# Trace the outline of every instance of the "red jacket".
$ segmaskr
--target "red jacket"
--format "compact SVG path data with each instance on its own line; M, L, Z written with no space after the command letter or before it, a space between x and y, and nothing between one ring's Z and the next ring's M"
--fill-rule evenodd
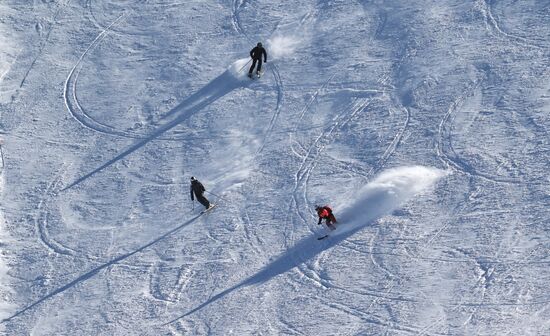
M322 207L317 210L318 216L321 218L326 218L330 216L331 210L329 207L327 210L327 207Z
M332 222L330 223L335 223L337 222L332 212L332 209L328 206L324 206L316 209L319 217L319 220L318 224L320 224L322 219L327 219L327 223Z

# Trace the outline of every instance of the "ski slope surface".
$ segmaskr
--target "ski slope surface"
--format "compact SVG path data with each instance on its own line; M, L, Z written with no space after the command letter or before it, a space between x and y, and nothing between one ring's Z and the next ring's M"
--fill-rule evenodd
M7 1L0 3L0 335L550 335L550 3L546 1L482 0L358 1L336 0L273 1L223 0L53 0ZM260 41L268 52L261 79L248 79L249 51ZM206 185L206 197L217 206L208 213L188 195L191 175ZM334 232L318 224L314 206L330 204L339 223Z

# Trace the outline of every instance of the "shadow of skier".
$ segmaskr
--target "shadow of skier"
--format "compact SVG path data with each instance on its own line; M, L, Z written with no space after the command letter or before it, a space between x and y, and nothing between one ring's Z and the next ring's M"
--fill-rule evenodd
M287 251L253 275L234 286L227 289L210 298L210 299L182 315L169 321L165 325L186 317L220 299L240 288L263 283L313 258L322 252L331 248L369 225L379 218L390 213L401 206L405 202L423 190L430 187L441 177L446 174L442 170L418 166L411 167L402 167L386 170L365 186L359 189L352 198L356 201L343 209L338 217L341 224L336 231L331 232L328 240L318 241L316 235L311 234L303 238Z
M261 284L302 264L313 258L320 253L333 247L362 229L393 208L392 204L395 204L395 195L387 192L386 190L375 190L340 216L341 222L353 221L348 224L341 224L340 232L332 236L328 240L319 241L315 234L308 235L300 240L292 247L258 272L238 284L219 293L203 303L184 314L164 324L169 324L190 315L240 288L257 284ZM366 214L358 219L356 213Z
M155 130L148 136L136 142L116 156L99 167L79 178L61 190L64 191L73 187L120 160L142 147L149 142L159 137L166 132L180 124L201 110L210 105L220 98L226 95L237 88L246 86L251 82L243 81L236 77L229 68L222 74L214 79L201 89L186 99L168 112L161 120L165 120L174 117L174 119L161 126Z
M108 267L116 264L140 252L162 240L189 225L201 216L202 213L198 214L181 225L172 229L149 243L140 247L133 251L122 255L107 262L89 271L63 286L58 288L41 298L16 312L12 315L0 321L0 324L7 322L29 310L52 297L65 291L93 277L102 270Z
M289 250L267 265L261 270L240 283L221 292L213 296L207 301L203 303L182 315L171 320L162 325L168 325L180 319L188 316L233 292L243 287L251 286L257 284L261 284L277 276L286 272L311 259L320 253L331 248L363 228L363 225L335 237L322 242L318 241L316 236L312 234L302 239Z

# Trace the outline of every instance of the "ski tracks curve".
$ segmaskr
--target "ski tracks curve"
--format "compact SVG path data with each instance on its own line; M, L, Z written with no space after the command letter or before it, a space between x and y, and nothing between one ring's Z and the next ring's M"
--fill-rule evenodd
M284 92L283 85L279 70L275 63L271 63L270 70L275 80L277 95L276 106L265 131L264 132L262 140L258 148L253 155L256 160L259 157L263 151L272 132L282 109ZM253 40L249 37L246 31L243 27L239 13L242 7L246 4L247 0L233 0L231 7L231 24L237 33L243 36L248 42L252 43ZM263 243L262 240L255 230L251 230L247 228L247 224L251 221L248 211L245 210L244 214L241 214L241 220L244 224L244 233L248 240L257 243ZM249 244L255 252L262 251L254 244Z
M39 44L39 49L37 55L33 59L30 66L25 73L20 83L19 88L21 89L25 83L28 76L38 59L43 53L45 47L49 40L51 33L55 27L57 23L57 18L61 12L72 0L66 0L64 3L58 2L57 7L52 19L53 23L52 22L47 32L45 37ZM38 23L36 24L37 30L41 29L41 25Z
M55 197L62 183L62 178L64 174L65 168L63 168L58 172L56 173L54 179L50 182L37 206L38 214L35 220L35 225L37 234L43 244L54 253L76 257L81 254L77 251L70 248L52 238L49 233L48 226L48 221L50 217L48 207L49 201Z
M332 124L321 132L309 147L304 155L300 166L295 174L291 201L289 205L288 213L297 213L301 219L303 224L309 227L308 223L311 216L311 211L308 206L311 202L308 200L307 191L307 187L310 177L312 171L315 167L325 147L329 144L331 139L336 135L339 128L344 126L359 113L363 111L369 104L372 99L366 98L360 98L351 102L349 106L345 105L334 119ZM319 273L318 269L319 259L317 259L312 266L306 264L298 266L298 270L302 275L311 280L319 286L327 288L325 281ZM290 240L287 239L286 245L288 246L294 242L294 233L298 224L292 221L294 227L290 232ZM322 258L327 252L323 252L317 258Z
M98 122L87 115L80 105L78 101L76 90L77 79L80 71L82 68L82 62L89 52L95 49L99 44L108 34L111 28L126 17L127 13L123 13L116 18L111 24L100 32L81 55L71 70L65 82L63 95L66 107L75 120L76 120L83 126L97 132L133 138L137 137L136 135L114 129L111 127Z
M500 26L498 21L493 14L493 10L492 9L494 0L479 0L480 4L480 9L485 19L487 24L492 30L496 36L501 36L511 41L516 44L526 47L533 48L540 50L544 50L548 51L548 47L539 45L532 40L505 32Z
M457 172L473 177L477 177L491 182L500 183L515 184L521 182L521 180L514 178L504 177L480 171L463 160L455 151L452 145L452 129L451 125L453 120L453 115L457 113L461 106L468 97L472 95L475 90L482 83L479 81L472 83L465 94L460 96L451 103L440 122L437 135L435 149L437 157L445 164L447 168L450 168Z

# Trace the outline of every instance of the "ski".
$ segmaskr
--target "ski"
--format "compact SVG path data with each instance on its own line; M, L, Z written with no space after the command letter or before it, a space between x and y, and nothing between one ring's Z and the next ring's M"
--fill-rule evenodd
M256 79L258 79L262 77L260 76L264 73L263 72L259 72L261 73L251 74L252 73L247 74L248 77L253 80Z
M322 240L330 236L327 234L321 237L318 237L317 240Z
M202 211L201 210L201 214L203 214L210 211L210 210L216 206L215 204L211 204L210 207Z

